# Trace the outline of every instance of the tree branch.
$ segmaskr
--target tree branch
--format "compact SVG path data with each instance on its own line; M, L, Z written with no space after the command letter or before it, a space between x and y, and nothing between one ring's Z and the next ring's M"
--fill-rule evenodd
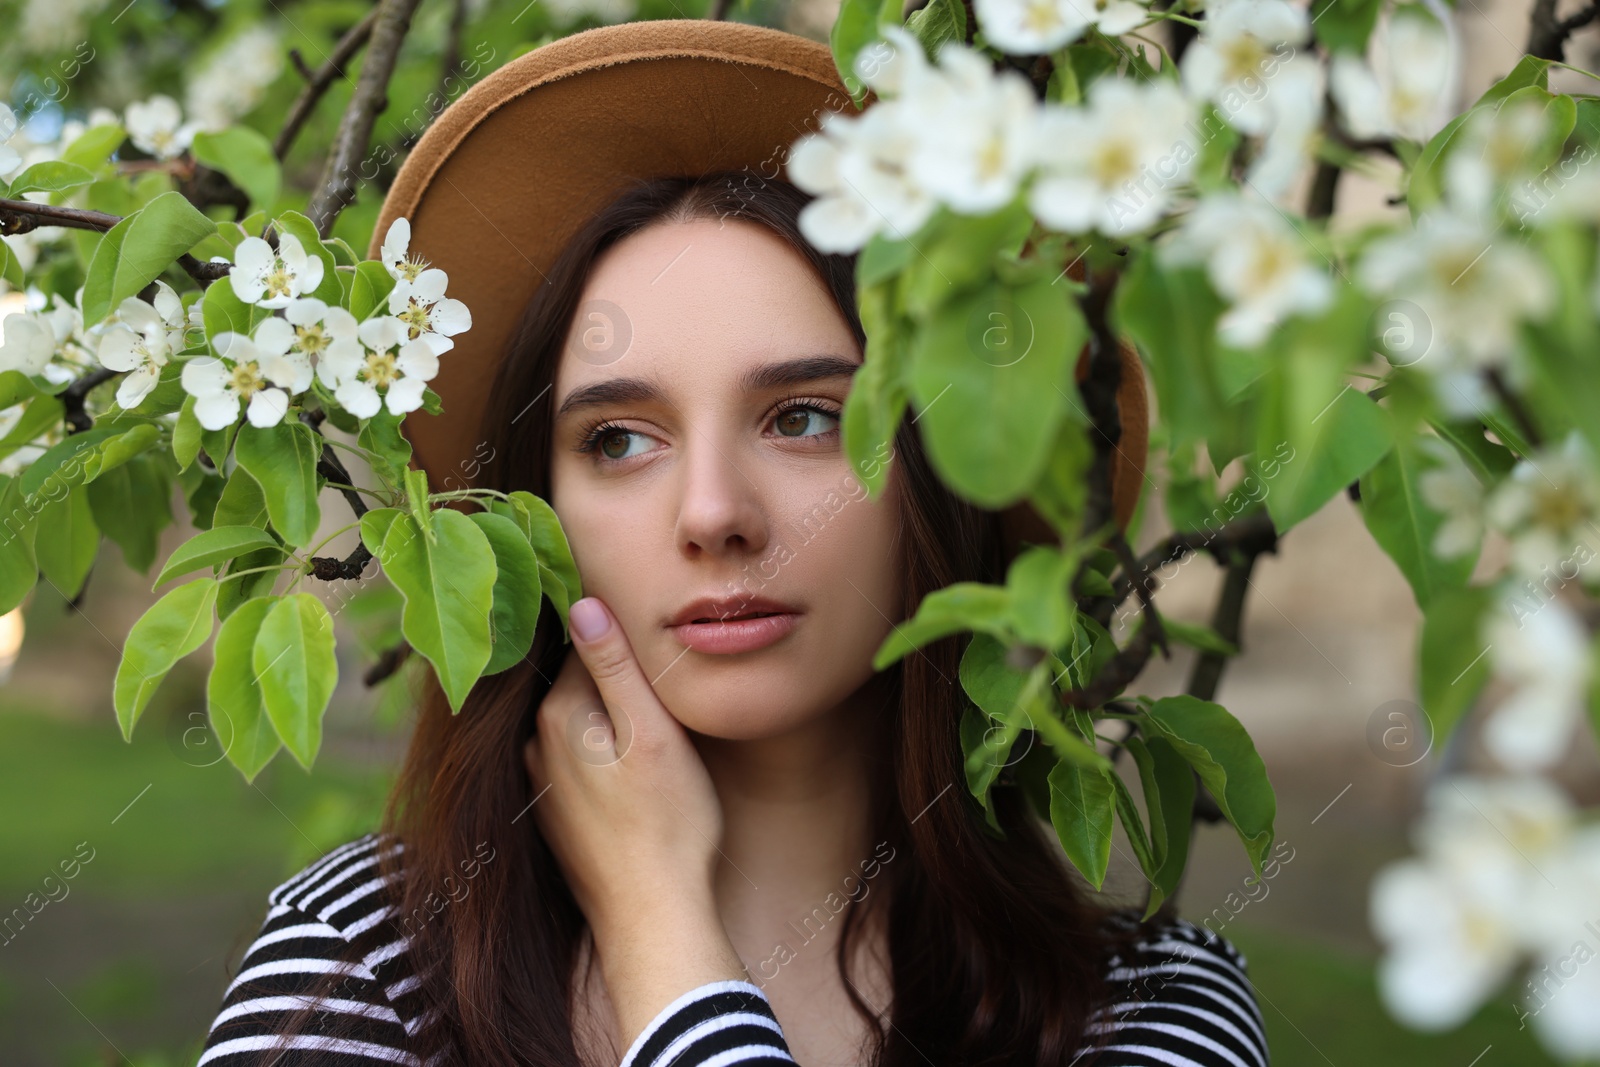
M42 225L102 232L109 231L124 217L101 212L69 208L20 200L0 199L0 237L29 232ZM175 261L203 288L231 271L232 264L203 262L186 252Z
M296 137L328 89L336 79L346 77L342 68L369 39L381 8L375 6L364 18L341 37L325 63L317 71L305 73L307 82L291 106L284 125L273 144L274 155L280 162L285 159Z
M337 557L311 557L312 576L326 581L359 579L373 556L364 543L358 542L356 548L344 560ZM358 519L367 513L369 508L359 492L351 488L342 488L353 485L352 478L337 456L331 443L325 441L317 465L317 472L329 481L339 483L341 493L347 501ZM321 435L320 427L325 418L325 412L300 411L299 419Z
M343 116L324 170L320 187L308 206L307 213L323 237L328 236L339 213L354 199L356 170L370 143L377 115L387 106L387 88L395 67L400 49L420 0L383 0L375 14L366 56L351 100Z
M1557 0L1536 0L1530 13L1530 28L1526 50L1529 55L1547 60L1564 61L1565 43L1572 33L1600 17L1600 0L1592 0L1590 6L1564 19L1556 19Z

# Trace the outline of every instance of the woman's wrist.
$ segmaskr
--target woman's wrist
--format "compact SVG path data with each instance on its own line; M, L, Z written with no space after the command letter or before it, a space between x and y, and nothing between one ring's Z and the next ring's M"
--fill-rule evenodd
M602 972L618 1027L621 1047L628 1049L649 1023L680 995L712 981L749 980L748 972L734 949L707 890L703 900L668 894L656 894L651 901L631 908L613 910L591 924Z

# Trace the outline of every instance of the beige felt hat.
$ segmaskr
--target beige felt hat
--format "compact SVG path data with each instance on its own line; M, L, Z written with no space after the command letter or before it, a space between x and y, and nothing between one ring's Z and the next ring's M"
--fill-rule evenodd
M674 19L632 22L582 31L528 51L487 76L438 115L407 157L382 205L368 255L377 259L390 223L403 215L411 225L410 249L448 274L450 295L467 303L474 323L440 359L438 375L428 384L441 397L443 415L405 418L402 430L413 446L413 465L428 472L431 484L471 482L462 473L483 435L480 423L493 382L525 306L575 229L635 179L745 169L768 178L781 176L791 143L817 127L825 110L856 114L827 45L775 29L727 21ZM1113 472L1115 512L1125 524L1137 501L1146 453L1147 423L1144 381L1136 352L1124 341L1120 408L1123 430ZM1054 541L1049 529L1025 502L1006 511L1008 540Z

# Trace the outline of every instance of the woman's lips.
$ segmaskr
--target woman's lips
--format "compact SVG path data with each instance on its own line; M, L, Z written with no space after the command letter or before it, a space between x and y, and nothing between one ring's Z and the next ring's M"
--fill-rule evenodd
M764 616L715 621L686 623L669 627L677 639L690 650L711 654L731 654L752 651L771 645L792 631L799 616L795 613L778 613Z

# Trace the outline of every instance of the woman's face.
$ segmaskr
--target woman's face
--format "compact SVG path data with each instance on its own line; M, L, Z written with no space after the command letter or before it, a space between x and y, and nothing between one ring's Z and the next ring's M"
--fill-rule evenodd
M871 658L900 616L897 522L898 464L891 464L888 489L871 501L842 451L840 413L861 354L850 328L804 259L764 226L735 219L654 225L611 246L595 265L572 323L555 380L550 500L569 538L586 594L602 599L620 622L644 672L667 709L688 728L713 737L747 740L781 735L829 713L873 676ZM670 624L700 598L729 599L731 607L689 612L700 619L775 610L762 597L795 613L783 625L716 622L681 631ZM763 631L761 648L727 645L738 629Z

